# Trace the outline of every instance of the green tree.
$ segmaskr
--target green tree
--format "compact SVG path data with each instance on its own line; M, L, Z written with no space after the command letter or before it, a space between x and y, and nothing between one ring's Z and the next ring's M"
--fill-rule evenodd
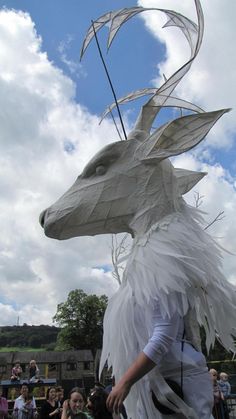
M33 334L29 336L28 341L28 346L35 348L37 348L41 347L41 344L42 340L41 336L36 334Z
M90 349L95 353L96 349L101 348L102 344L103 326L103 319L108 299L105 295L99 297L95 295L87 295L81 288L70 292L67 299L64 303L60 303L57 307L57 312L53 318L53 321L58 323L62 329L58 335L57 342L57 349L63 350L74 349Z

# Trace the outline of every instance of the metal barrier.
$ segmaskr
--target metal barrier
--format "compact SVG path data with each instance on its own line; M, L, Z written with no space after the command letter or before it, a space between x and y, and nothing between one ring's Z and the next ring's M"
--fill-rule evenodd
M227 405L229 412L229 418L232 419L236 419L236 394L231 394L229 398L227 400Z
M213 406L212 416L216 419L236 419L236 394L232 394L228 399L223 401L221 400Z

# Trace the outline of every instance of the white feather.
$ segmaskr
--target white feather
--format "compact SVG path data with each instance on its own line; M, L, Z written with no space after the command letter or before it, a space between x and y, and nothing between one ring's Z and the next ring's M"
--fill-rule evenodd
M202 220L200 210L184 206L181 212L167 216L149 230L145 236L135 238L124 274L123 282L119 290L110 300L104 321L104 336L101 366L108 360L108 365L112 367L117 382L146 345L151 334L151 318L154 305L158 299L163 316L171 316L177 308L181 316L187 316L191 310L195 317L187 321L187 328L188 338L199 343L199 337L196 333L196 322L206 328L206 343L208 348L214 344L216 332L227 349L234 347L232 335L236 322L236 297L235 288L224 277L221 271L221 253L217 244L207 232L198 224ZM158 418L156 409L153 410L149 389L154 376L149 374L133 387L125 403L129 417L137 418L140 404L148 413L147 419Z

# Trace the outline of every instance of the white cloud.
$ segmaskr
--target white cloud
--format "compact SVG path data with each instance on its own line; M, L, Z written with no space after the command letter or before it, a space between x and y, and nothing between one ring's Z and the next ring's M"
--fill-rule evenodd
M110 264L109 237L89 238L59 242L46 238L38 222L39 213L62 194L75 179L90 156L98 149L111 139L104 135L108 132L116 139L117 135L112 125L107 121L99 128L98 117L90 115L88 111L75 102L75 84L50 62L42 49L41 38L37 35L33 22L28 14L20 12L2 10L0 14L0 37L1 41L0 62L1 117L0 132L1 139L0 176L0 202L1 206L0 219L1 228L0 247L0 268L1 278L0 287L2 299L2 324L14 324L19 314L21 323L50 323L55 312L58 303L65 300L69 291L76 288L82 288L88 292L111 294L117 285L110 274L90 267ZM71 152L66 152L65 147L71 145Z
M192 101L207 110L212 110L226 108L235 108L236 87L235 78L236 57L234 51L234 41L236 34L234 19L236 12L236 3L230 0L209 2L208 0L201 0L205 21L205 27L203 41L200 51L189 72L176 90L180 97ZM163 82L162 75L164 73L168 77L183 64L190 57L190 51L184 36L178 28L161 28L167 22L167 18L162 12L149 12L141 14L146 24L150 31L164 43L166 48L166 58L162 63L157 66L158 71L161 76L157 76L155 84L159 85ZM220 148L229 147L233 141L233 134L236 128L236 108L233 111L222 118L213 129L209 137L208 145L216 146ZM158 7L175 10L185 15L196 22L197 20L193 0L139 0L138 5L146 7Z
M69 34L68 34L65 40L61 41L59 44L58 48L57 48L60 55L60 58L62 62L69 70L71 74L76 76L77 77L81 76L79 75L85 76L85 74L83 70L83 68L79 61L77 61L68 58L68 53L70 49L71 45L71 44L74 40L73 36Z

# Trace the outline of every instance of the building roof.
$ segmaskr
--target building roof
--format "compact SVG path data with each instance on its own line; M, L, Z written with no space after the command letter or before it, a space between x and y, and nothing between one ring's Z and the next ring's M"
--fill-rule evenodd
M75 362L94 361L93 356L91 350L87 350L61 351L45 351L39 352L41 351L35 352L4 352L0 353L0 365L9 364L14 364L17 360L21 363L29 363L33 359L38 363L58 363L71 362Z

